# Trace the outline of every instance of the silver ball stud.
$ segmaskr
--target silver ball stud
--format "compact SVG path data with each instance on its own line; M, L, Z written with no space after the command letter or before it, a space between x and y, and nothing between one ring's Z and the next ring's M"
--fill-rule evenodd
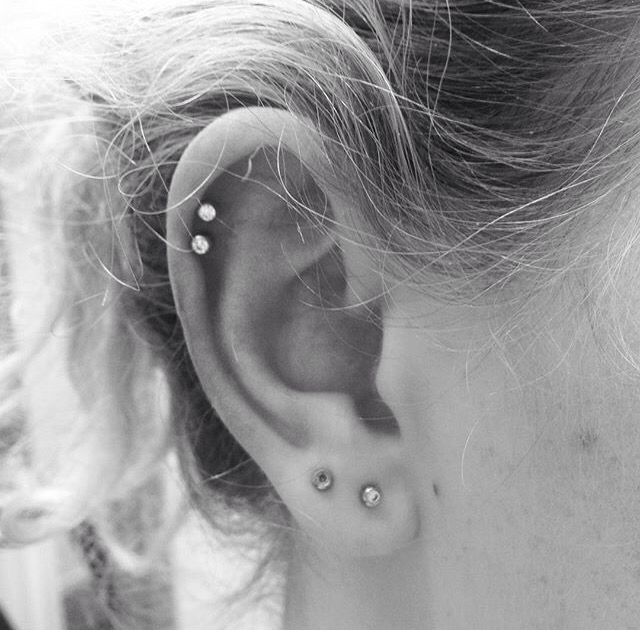
M362 488L361 495L361 500L364 505L368 508L375 508L381 503L382 499L382 492L377 486L373 485L367 485Z
M333 477L330 471L323 469L319 469L314 472L312 479L312 484L317 491L323 492L328 490L332 487L333 483Z
M210 222L214 220L217 216L217 212L215 208L211 203L205 203L200 205L197 211L197 213L200 219L206 222Z
M198 234L193 237L191 244L191 248L193 252L199 255L203 255L207 253L210 249L210 243L208 239L202 235Z

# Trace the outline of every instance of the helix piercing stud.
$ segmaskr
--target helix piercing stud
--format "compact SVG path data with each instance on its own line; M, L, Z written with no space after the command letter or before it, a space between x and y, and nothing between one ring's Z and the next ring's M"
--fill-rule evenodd
M333 483L333 477L330 471L323 469L319 469L315 471L312 477L312 484L317 491L323 492L328 490L332 487Z
M211 203L205 203L200 205L197 211L197 213L200 219L206 222L210 222L214 220L217 216L217 212L215 208Z
M193 237L191 244L191 250L198 255L204 255L209 251L211 246L209 240L203 235L198 234Z
M362 488L361 495L361 500L364 505L368 508L375 508L381 503L382 499L382 492L377 486L373 485L367 485Z

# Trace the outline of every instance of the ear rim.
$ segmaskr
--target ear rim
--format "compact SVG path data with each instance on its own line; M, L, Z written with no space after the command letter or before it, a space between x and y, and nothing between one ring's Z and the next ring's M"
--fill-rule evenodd
M304 165L316 159L323 165L326 158L309 125L287 112L268 108L246 108L224 114L195 136L176 168L168 195L167 214L168 269L177 311L196 373L209 375L203 388L217 412L237 440L263 470L304 532L322 545L349 555L382 555L409 543L419 532L419 518L414 489L404 465L401 446L379 436L367 435L369 429L354 430L354 418L359 419L352 400L346 393L302 392L296 396L297 408L290 403L280 413L293 412L297 423L303 420L305 432L292 438L264 426L264 422L251 422L252 412L241 395L226 397L211 375L224 374L224 367L214 353L195 353L190 331L204 328L204 342L207 348L216 347L211 327L192 318L208 313L206 281L201 266L215 251L199 256L192 253L190 245L191 233L200 199L226 167L266 146L285 148L298 157ZM333 492L320 495L310 481L315 470L328 465L340 479ZM363 506L358 495L367 483L382 486L386 501L374 510ZM278 392L278 383L263 374L259 384L269 392ZM332 191L325 191L330 204L346 203ZM383 465L379 454L382 447L389 460ZM178 279L189 277L188 290ZM227 421L234 417L244 420Z
M307 156L312 159L302 160L304 164L312 170L313 163L329 165L328 158L317 141L317 136L310 123L283 110L274 108L253 106L231 110L215 119L192 139L180 159L174 172L167 200L167 211L182 210L192 210L199 201L197 191L206 191L210 184L223 170L222 164L232 164L262 147L272 146L287 149L297 156ZM233 133L234 143L227 141ZM248 124L253 116L255 124ZM179 247L185 243L174 243ZM222 134L222 142L217 140ZM222 129L227 130L221 134Z

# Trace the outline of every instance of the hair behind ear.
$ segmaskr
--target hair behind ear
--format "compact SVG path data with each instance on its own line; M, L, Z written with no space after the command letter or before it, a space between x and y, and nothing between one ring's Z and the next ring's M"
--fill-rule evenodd
M317 3L295 0L244 2L221 0L204 5L171 9L101 4L102 16L79 14L48 40L47 55L21 61L12 77L15 99L3 101L3 163L7 182L29 182L21 223L31 216L33 228L27 242L46 244L64 270L59 303L45 317L73 322L68 363L90 368L96 378L78 368L78 383L108 382L119 408L111 408L115 439L128 448L127 467L117 458L91 470L95 480L116 479L100 495L106 502L118 494L124 473L136 477L148 462L149 409L138 393L150 374L144 367L160 361L169 373L189 364L169 287L163 247L167 188L179 157L196 131L231 108L262 103L307 115L332 148L347 154L327 171L340 173L345 163L354 169L350 188L366 205L366 217L388 256L388 273L419 280L419 273L438 274L437 282L423 284L432 292L454 300L514 281L518 274L565 274L593 251L589 243L566 240L571 228L584 219L591 200L620 182L632 181L637 155L637 5L634 1L576 3L521 3L499 7L484 3L450 2L446 16L435 2L362 1ZM229 467L252 480L252 464L221 425L215 435L204 430L203 409L188 398L196 387L187 368L172 393L173 406L191 418L178 437L221 446L219 452L204 448L207 465L195 462L205 478ZM627 269L633 230L614 252L607 250L610 269ZM117 347L132 372L127 380L109 358L109 349ZM217 483L232 501L246 484L240 478L238 485ZM8 362L8 380L18 379L25 362ZM87 414L100 418L96 395L87 397ZM6 149L9 139L18 145L10 164ZM68 451L59 450L59 468L69 461ZM174 442L170 440L156 453L159 459Z

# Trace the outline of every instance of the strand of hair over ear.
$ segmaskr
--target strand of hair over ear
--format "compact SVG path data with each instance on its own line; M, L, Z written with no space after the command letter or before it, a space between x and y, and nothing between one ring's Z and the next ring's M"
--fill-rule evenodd
M615 350L637 369L631 347L618 324L627 314L624 288L637 239L637 224L598 244L595 231L571 241L569 227L586 225L604 194L633 182L638 170L637 32L631 27L640 15L639 3L566 0L535 2L400 0L219 0L199 3L155 0L142 3L102 4L102 14L85 11L79 24L62 23L33 57L0 69L13 91L3 104L0 154L4 163L24 164L15 180L31 184L21 194L21 222L29 228L21 243L34 242L48 255L36 274L61 292L44 314L34 338L51 340L54 320L64 325L65 361L77 389L88 388L80 406L62 419L65 432L54 433L55 417L27 408L40 397L39 383L25 380L27 367L43 359L48 345L10 344L0 364L0 429L8 444L1 453L0 528L5 544L24 544L78 525L106 504L138 499L171 452L188 450L172 430L170 414L155 395L169 390L166 365L184 367L184 340L180 338L164 260L166 192L176 162L195 133L231 107L262 104L285 109L313 121L335 168L321 175L359 200L367 229L349 236L383 258L389 284L409 282L448 301L490 297L515 278L526 278L518 297L582 271L599 245L616 245L606 253L589 296L601 311L593 318L619 342ZM152 558L177 525L176 502L167 497L167 510L145 524L156 542L145 547ZM144 562L105 528L104 539L118 563L132 571ZM227 473L210 475L231 495L243 486L232 477L242 466L231 460ZM37 443L53 434L45 476L34 453ZM157 337L145 337L137 326L155 316ZM493 28L471 30L478 19ZM173 397L193 395L173 387ZM44 295L35 295L28 304L40 304Z

